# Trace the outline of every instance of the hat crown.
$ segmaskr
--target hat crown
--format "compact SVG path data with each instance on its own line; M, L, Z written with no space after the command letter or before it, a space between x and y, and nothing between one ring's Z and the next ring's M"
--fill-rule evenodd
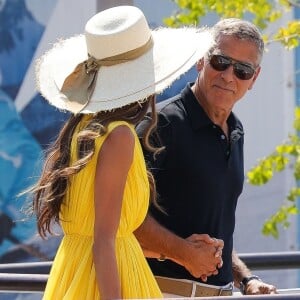
M108 9L101 12L92 17L87 23L85 27L85 34L87 49L88 53L97 59L102 59L127 52L131 50L139 48L147 42L152 35L145 17L141 10L133 6L120 6Z

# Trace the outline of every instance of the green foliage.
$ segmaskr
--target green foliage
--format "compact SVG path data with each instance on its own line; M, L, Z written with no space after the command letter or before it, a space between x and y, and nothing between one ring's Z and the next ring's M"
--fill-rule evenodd
M280 28L276 34L274 36L274 40L278 40L279 41L289 50L299 46L299 40L300 26L300 22L299 20L295 20L288 23L286 28Z
M260 163L247 173L247 176L250 183L254 185L263 185L267 183L273 176L275 172L279 172L283 170L286 166L289 161L289 158L284 155L286 154L281 154L277 152L274 152L274 153L265 158L260 161ZM285 145L281 145L281 147L287 146Z
M273 215L265 222L263 226L262 233L265 235L272 235L276 240L279 236L278 224L281 224L284 229L285 227L285 229L289 227L290 223L288 220L289 215L292 215L299 214L299 210L295 204L294 204L290 206L281 206L277 212Z
M265 30L271 23L275 23L294 7L300 7L300 0L194 0L172 0L177 5L178 10L175 14L164 20L165 24L172 27L176 27L184 25L199 25L203 17L209 13L213 13L222 18L232 17L245 18L251 21L258 26L261 30ZM296 108L294 124L295 134L289 136L286 142L277 146L273 153L259 161L247 174L248 182L254 185L262 186L271 180L276 172L281 172L290 164L293 168L293 172L296 184L300 181L300 140L298 134L300 131L300 108ZM300 213L297 207L296 201L300 195L300 189L296 186L291 189L286 197L285 201L291 204L290 206L282 205L275 214L270 217L263 225L263 234L272 236L278 238L279 234L278 227L280 224L284 229L289 226L288 216ZM288 50L298 47L300 42L300 20L292 20L283 27L277 28L272 27L272 33L268 35L263 34L264 39L267 44L275 42L279 42Z
M285 143L278 145L273 153L259 161L257 165L252 168L247 174L248 182L254 185L263 185L270 181L276 172L280 172L285 169L289 162L292 162L294 173L295 183L299 182L300 178L300 140L297 133L300 127L300 109L298 106L295 110L294 128L297 134L290 135L288 139ZM266 235L271 235L275 238L279 237L278 225L281 224L283 228L287 228L291 224L287 221L289 215L299 214L296 201L300 195L300 188L296 186L291 188L286 198L287 202L292 202L292 205L288 206L282 205L275 214L271 216L268 220L266 220L263 226L262 233Z
M275 22L291 9L292 5L290 1L282 0L278 1L272 0L249 0L247 1L241 0L172 0L178 7L178 11L171 16L164 19L164 23L168 26L172 27L176 27L184 25L199 25L204 16L209 13L214 13L222 18L234 17L250 19L256 25L263 30L267 28L269 24ZM295 20L288 23L286 27L279 28L278 31L265 38L266 43L277 41L282 43L287 49L293 49L299 45L300 33L300 20ZM295 1L295 3L300 4Z
M173 0L179 8L179 10L175 15L165 19L165 23L170 26L180 26L183 24L199 24L199 20L209 12L213 12L222 17L234 17L243 18L247 14L252 16L252 21L262 29L266 28L268 23L275 21L282 16L282 11L281 13L282 5L285 9L289 9L288 2L284 1L279 7L277 1L257 0L250 1L238 0L228 0L224 1L220 0Z

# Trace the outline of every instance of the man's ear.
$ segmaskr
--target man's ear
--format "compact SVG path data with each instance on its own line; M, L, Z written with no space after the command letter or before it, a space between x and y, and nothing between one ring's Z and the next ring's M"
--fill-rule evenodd
M204 58L201 58L196 64L196 68L198 72L202 70L204 65Z
M248 90L251 90L260 72L261 68L260 65L255 72L255 75L254 75L251 83L248 88Z

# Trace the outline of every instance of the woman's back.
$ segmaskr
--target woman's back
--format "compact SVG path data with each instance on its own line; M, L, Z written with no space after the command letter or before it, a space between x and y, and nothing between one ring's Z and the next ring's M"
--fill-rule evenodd
M97 157L104 141L115 128L122 125L128 126L134 135L135 143L133 161L128 174L123 197L120 222L115 243L116 255L123 298L146 298L161 297L161 294L133 232L143 221L147 212L149 201L149 186L143 154L136 134L132 125L122 121L116 121L109 124L107 134L96 139L95 152L91 160L80 172L71 177L69 187L61 209L60 217L63 230L65 235L55 259L45 294L45 299L100 299L95 276L95 270L93 260L94 226L95 219L94 196L94 180L97 162ZM77 128L71 145L71 163L77 160L77 143L76 134L88 120L90 116L84 116Z

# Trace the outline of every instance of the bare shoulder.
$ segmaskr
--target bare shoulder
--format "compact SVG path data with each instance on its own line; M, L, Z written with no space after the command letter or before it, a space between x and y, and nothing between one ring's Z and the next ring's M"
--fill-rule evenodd
M135 137L134 139L134 135L132 131L129 127L129 126L124 125L120 125L113 129L109 135L108 135L107 139L114 143L134 143Z
M112 149L121 153L119 154L133 151L135 140L135 139L134 135L132 131L128 126L124 125L120 125L115 128L110 132L105 141L103 145L107 150L112 151Z

